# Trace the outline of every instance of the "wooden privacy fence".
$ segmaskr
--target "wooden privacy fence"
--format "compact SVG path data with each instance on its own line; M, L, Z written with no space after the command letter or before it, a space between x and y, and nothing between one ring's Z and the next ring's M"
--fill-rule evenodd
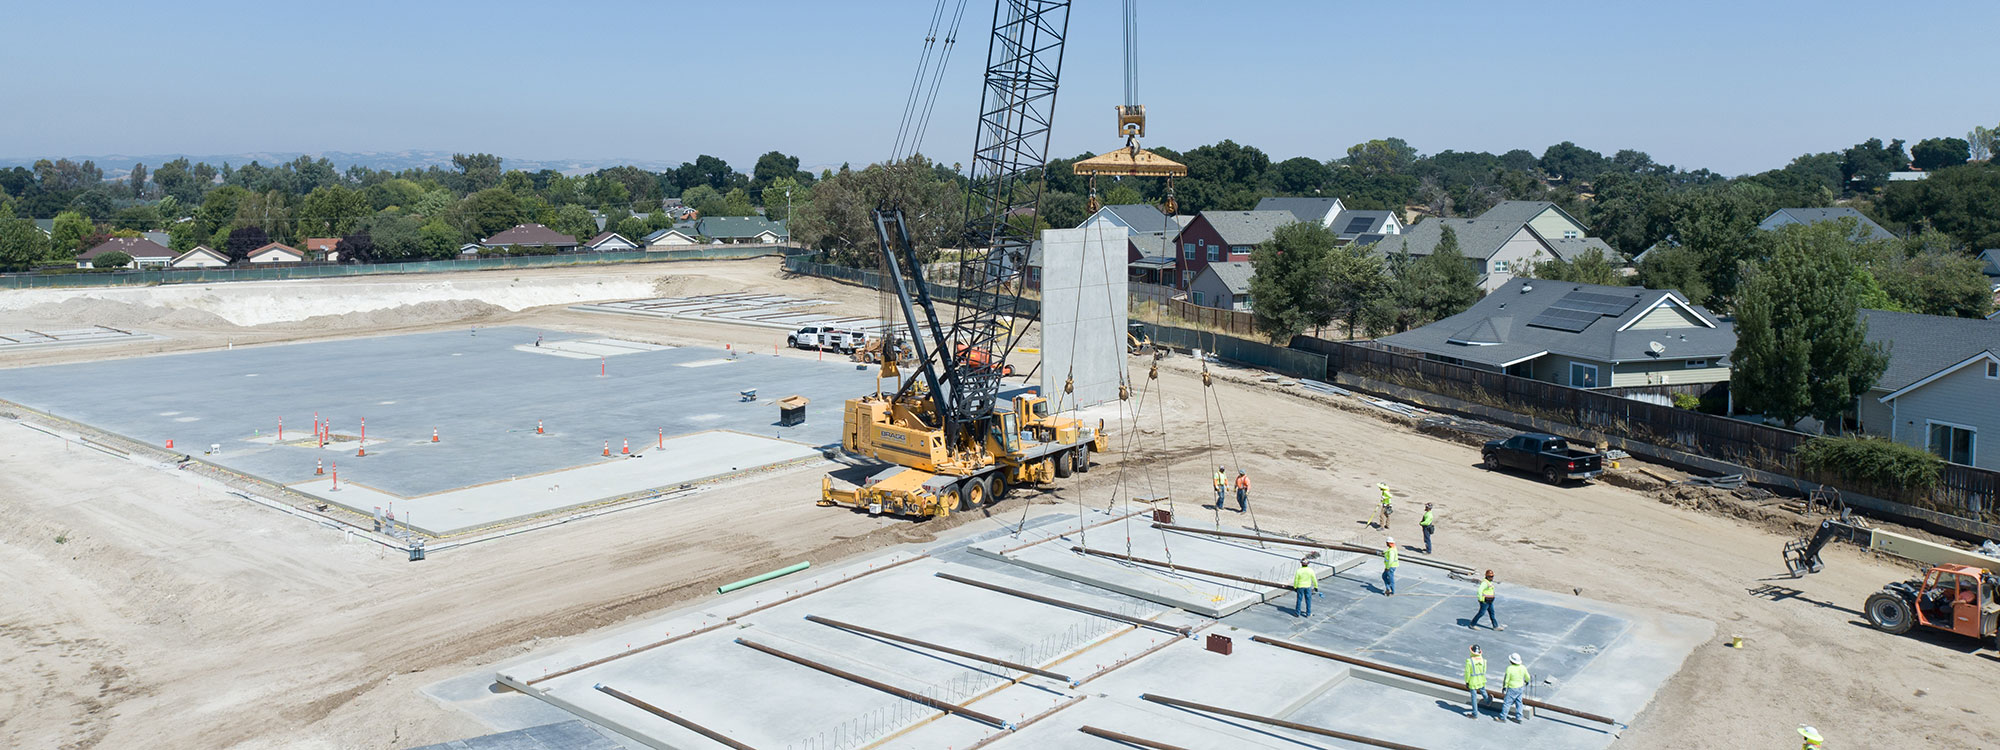
M1801 465L1797 450L1813 436L1796 431L1629 399L1607 393L1579 389L1407 355L1377 347L1301 336L1291 341L1291 347L1326 355L1329 381L1341 372L1620 437L1968 518L1990 521L1994 514L1993 498L2000 492L2000 473L1958 464L1944 463L1939 484L1929 490L1880 486L1816 472Z
M1220 330L1235 335L1256 336L1254 313L1245 311L1229 310L1193 304L1184 299L1171 299L1165 303L1164 308L1168 314L1199 325Z

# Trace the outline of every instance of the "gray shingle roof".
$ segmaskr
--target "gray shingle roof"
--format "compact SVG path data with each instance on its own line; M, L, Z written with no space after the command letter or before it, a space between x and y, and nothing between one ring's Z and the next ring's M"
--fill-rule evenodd
M1174 256L1179 230L1177 226L1172 230L1156 232L1136 233L1128 237L1130 244L1142 256Z
M1368 233L1358 235L1350 240L1351 244L1364 247L1381 241L1389 237L1400 237L1400 235L1391 235L1376 233Z
M1105 206L1102 210L1114 214L1135 233L1158 232L1175 229L1171 218L1162 213L1156 206L1149 204L1121 204Z
M1271 238L1278 227L1301 221L1292 212L1278 210L1256 210L1252 211L1205 211L1200 214L1216 231L1226 243L1233 246L1261 244Z
M1760 228L1774 229L1786 223L1812 224L1843 219L1854 219L1857 223L1856 240L1881 240L1896 239L1894 235L1852 207L1828 207L1823 208L1780 208L1760 223ZM1780 217L1790 220L1784 222Z
M1545 238L1546 242L1551 246L1559 257L1572 260L1595 249L1602 253L1604 257L1614 263L1623 263L1623 256L1601 239L1594 237L1580 237L1578 238Z
M2000 249L1988 249L1980 252L1977 257L1982 261L1982 272L1989 276L2000 276Z
M573 246L577 244L575 237L557 232L543 225L537 224L521 224L498 233L479 243L488 246L524 245L537 246Z
M1888 350L1890 360L1884 372L1874 387L1884 391L1895 391L1985 351L2000 354L2000 320L1985 320L1872 310L1862 310L1859 315L1868 326L1867 337L1869 341L1882 343Z
M746 217L703 217L696 222L699 234L714 239L732 239L753 237L766 231L781 237L786 234L783 222L774 222L760 216L748 216Z
M1619 331L1620 327L1648 312L1669 295L1685 306L1685 300L1672 291L1514 278L1461 313L1424 327L1382 338L1384 344L1497 367L1537 355L1541 352L1602 362L1647 361L1654 359L1724 358L1733 351L1736 339L1732 326L1698 306L1689 306L1717 327L1700 327ZM1528 324L1557 301L1575 290L1631 298L1636 303L1621 315L1598 318L1579 332L1572 333ZM1665 349L1657 358L1650 350L1654 341Z
M1393 212L1388 210L1344 210L1334 220L1330 227L1343 239L1351 239L1361 234L1381 233L1393 216ZM1367 224L1356 227L1357 220L1368 220Z
M135 259L146 258L158 258L171 259L177 255L166 247L145 238L117 238L113 237L74 256L80 260L90 260L106 253L115 251L125 253Z
M1337 198L1303 197L1268 197L1260 200L1254 209L1258 211L1285 211L1294 215L1298 221L1325 223L1328 215L1339 202Z
M1255 272L1251 263L1239 261L1210 263L1207 267L1232 294L1240 295L1250 293L1250 280Z
M1522 224L1530 221L1545 211L1556 206L1550 201L1503 201L1481 214L1477 219Z
M1434 218L1416 224L1400 235L1393 235L1373 245L1385 254L1394 254L1406 247L1412 256L1425 256L1431 254L1442 240L1443 228L1450 227L1456 235L1461 254L1472 259L1489 259L1525 226L1523 222L1496 221L1484 219Z

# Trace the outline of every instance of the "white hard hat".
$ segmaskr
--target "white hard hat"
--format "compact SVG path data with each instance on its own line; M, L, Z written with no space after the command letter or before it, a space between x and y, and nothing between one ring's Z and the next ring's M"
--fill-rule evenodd
M1392 538L1394 537L1390 537L1385 540L1387 545L1394 545L1396 541Z
M1824 741L1823 738L1814 727L1807 725L1800 725L1797 730L1800 735L1807 740L1814 743L1820 743Z
M1515 664L1522 664L1522 659L1518 653L1510 654L1509 659L1510 663Z

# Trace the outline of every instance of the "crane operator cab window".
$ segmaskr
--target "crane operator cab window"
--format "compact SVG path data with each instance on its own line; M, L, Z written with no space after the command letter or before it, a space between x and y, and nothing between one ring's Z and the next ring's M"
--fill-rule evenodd
M1011 412L1005 412L998 414L992 425L995 438L1006 452L1015 453L1020 450L1021 433L1018 428L1018 416Z

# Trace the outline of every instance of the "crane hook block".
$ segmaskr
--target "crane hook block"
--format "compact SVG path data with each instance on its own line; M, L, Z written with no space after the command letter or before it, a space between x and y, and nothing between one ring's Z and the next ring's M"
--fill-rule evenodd
M1073 394L1074 390L1074 382L1073 377L1066 376L1064 387L1064 392L1067 394Z
M1119 387L1119 400L1125 401L1130 399L1130 393L1129 386L1121 383Z
M1212 387L1213 381L1211 374L1206 370L1204 370L1201 377L1204 387Z
M1159 376L1158 372L1158 360L1156 359L1152 364L1149 371L1149 380L1158 380Z

